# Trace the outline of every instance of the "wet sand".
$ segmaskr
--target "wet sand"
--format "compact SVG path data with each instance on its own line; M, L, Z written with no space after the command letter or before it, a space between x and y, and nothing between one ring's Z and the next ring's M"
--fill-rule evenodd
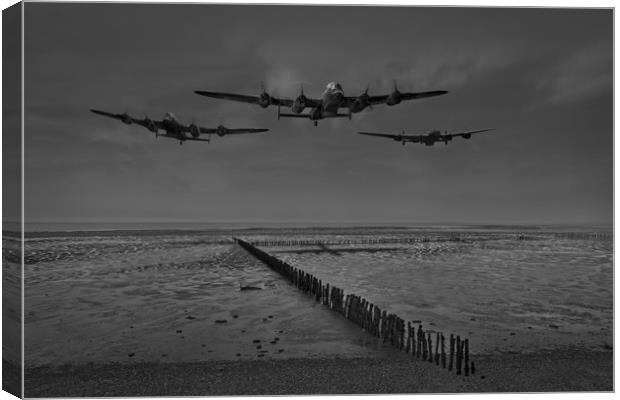
M397 249L336 248L314 254L296 253L294 248L282 248L277 256L331 283L375 301L408 320L421 319L427 327L469 335L472 345L472 358L478 370L475 377L458 377L430 363L413 360L384 344L299 291L238 246L229 243L229 231L212 233L197 232L139 234L130 232L35 235L26 240L25 347L26 397L81 396L287 394L612 390L611 326L611 250L605 242L554 242L544 238L526 243L491 235L470 237L468 242L432 241ZM300 238L315 234L299 231ZM520 283L534 290L523 291ZM372 232L381 238L386 232Z
M189 363L165 363L153 362L130 364L122 363L30 368L26 370L26 397L34 397L169 396L193 395L197 396L218 395L274 395L341 394L418 393L600 391L613 391L613 352L595 352L577 351L561 354L497 355L478 357L479 368L475 375L459 376L431 364L410 358L394 351L388 357L372 358L330 358L236 361L221 361Z
M380 251L358 251L360 246L352 245L329 246L329 250L314 254L307 251L319 247L303 246L262 247L264 251L274 254L280 259L348 292L357 294L407 319L418 319L440 331L453 332L469 337L472 351L476 353L498 353L509 350L521 353L549 347L575 345L594 350L603 350L612 345L613 303L613 281L612 242L608 240L579 240L558 238L550 234L541 234L528 240L515 240L515 234L489 232L461 232L459 242L446 235L439 239L400 245L400 250ZM331 236L322 236L321 239L329 240Z
M72 250L63 252L44 244L39 252L31 242L30 256L47 259L54 254L62 256L63 260L26 265L26 303L25 362L27 367L48 364L103 362L187 362L267 358L322 357L332 354L344 356L365 356L382 345L374 342L371 337L336 314L330 312L296 289L238 246L187 242L173 236L146 240L142 238L118 240L59 241L58 245Z
M22 318L21 301L21 246L19 238L3 232L2 273L2 385L2 389L17 396L21 393L22 382L21 359Z

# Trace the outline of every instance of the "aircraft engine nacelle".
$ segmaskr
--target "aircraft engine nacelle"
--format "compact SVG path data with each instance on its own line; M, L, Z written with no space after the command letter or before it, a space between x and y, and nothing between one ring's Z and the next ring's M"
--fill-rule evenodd
M307 99L302 95L298 97L297 97L293 104L292 108L291 108L294 113L298 114L302 112L307 106Z
M122 114L121 117L121 121L126 124L129 125L133 122L131 117L127 114Z
M401 95L399 91L393 91L388 97L386 101L387 106L391 106L399 104L401 101Z
M471 138L471 134L465 134L461 136L465 139L469 139Z
M356 100L349 105L349 109L351 113L357 113L361 111L362 110L361 106L357 100Z
M358 98L350 104L349 109L352 113L358 113L362 111L366 108L367 108L369 104L365 99L359 98Z
M223 125L219 125L216 129L216 134L221 137L225 135L228 131Z
M157 127L155 123L147 117L144 121L146 127L149 131L157 133Z
M264 92L259 96L258 103L262 108L264 108L268 107L271 103L271 97L266 93Z
M192 124L189 126L190 134L193 136L191 137L198 138L200 135L200 130L198 126L194 124Z
M350 104L349 109L352 113L357 113L362 111L370 105L370 97L367 92L368 90L367 88L366 92L361 95Z

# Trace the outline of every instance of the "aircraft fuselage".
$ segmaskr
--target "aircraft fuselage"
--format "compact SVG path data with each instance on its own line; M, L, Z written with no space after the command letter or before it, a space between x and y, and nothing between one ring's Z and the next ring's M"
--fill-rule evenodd
M172 137L177 139L183 141L187 140L187 137L184 131L183 127L175 118L171 113L167 113L162 121L163 128L166 133L164 136Z
M340 84L335 82L330 82L327 86L321 98L321 104L311 110L310 115L310 119L316 121L329 116L338 114L338 110L341 106L344 98L344 93ZM293 107L295 107L294 103Z
M421 143L425 144L427 146L433 146L437 142L443 142L447 145L453 138L449 135L441 135L441 131L435 130L429 132L420 139L419 139ZM405 141L413 142L417 139L409 139ZM404 145L404 140L403 143Z

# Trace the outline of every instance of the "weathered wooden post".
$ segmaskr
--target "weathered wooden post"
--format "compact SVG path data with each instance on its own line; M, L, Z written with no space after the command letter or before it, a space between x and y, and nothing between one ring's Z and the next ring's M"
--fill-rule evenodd
M469 343L468 339L465 339L464 344L465 344L464 355L464 370L465 376L469 376Z
M460 338L461 337L457 335L456 344L457 349L456 360L456 374L459 375L461 374L462 362L462 344Z
M439 365L440 354L439 351L440 339L440 335L438 331L436 334L435 354L435 361L436 365Z
M408 353L410 352L410 348L411 330L411 324L408 320L407 325L407 340L405 349L406 353Z
M426 336L424 332L421 333L422 345L422 358L425 362L427 359L427 354L428 350L427 349L427 345Z
M419 325L418 329L418 333L417 340L418 338L417 345L417 358L420 358L422 355L423 342L424 337L422 325Z
M445 345L445 338L442 332L441 337L441 360L442 366L445 370L446 366L446 362Z
M428 335L428 350L429 354L428 361L431 363L433 363L434 359L433 360L432 343L432 335L430 332L426 335Z
M454 336L452 333L450 336L450 346L449 363L448 370L452 372L454 359L455 341Z
M330 294L330 286L328 282L326 285L326 305L328 305L331 309L330 300L331 300L329 296Z
M412 356L416 357L416 347L417 343L416 342L415 329L412 325L411 330L411 352Z
M404 319L401 319L401 329L402 335L401 340L402 344L401 349L406 352L408 352L408 338L409 338L406 324Z

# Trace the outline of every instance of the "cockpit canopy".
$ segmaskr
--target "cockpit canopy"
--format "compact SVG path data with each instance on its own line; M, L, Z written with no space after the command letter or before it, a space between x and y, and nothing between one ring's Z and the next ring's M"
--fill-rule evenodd
M343 92L342 86L339 83L335 82L329 82L326 87L326 91L337 92Z

